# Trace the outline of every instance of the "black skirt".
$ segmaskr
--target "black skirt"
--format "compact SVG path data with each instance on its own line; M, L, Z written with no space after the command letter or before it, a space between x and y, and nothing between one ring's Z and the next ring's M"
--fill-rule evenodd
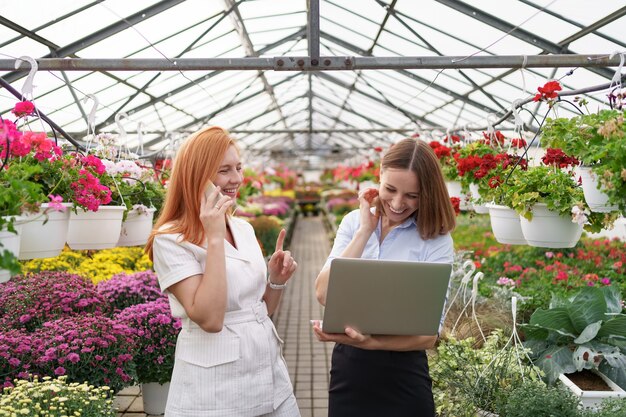
M333 350L329 394L329 417L435 417L435 412L432 391L432 382L429 375L427 358L424 351L398 352L390 351L363 350L347 345L337 344Z

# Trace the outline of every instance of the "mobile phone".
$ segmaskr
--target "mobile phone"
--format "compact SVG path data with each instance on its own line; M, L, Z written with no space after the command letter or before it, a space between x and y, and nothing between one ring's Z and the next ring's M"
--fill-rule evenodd
M205 198L207 198L210 194L216 188L212 181L209 180L205 189L204 194Z

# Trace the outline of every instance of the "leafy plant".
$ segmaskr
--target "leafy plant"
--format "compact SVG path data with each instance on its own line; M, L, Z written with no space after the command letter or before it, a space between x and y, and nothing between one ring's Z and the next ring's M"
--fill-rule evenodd
M282 223L277 217L271 216L266 216L262 215L248 220L253 227L257 238L261 246L264 256L269 256L274 252L277 238L282 227Z
M452 412L454 416L475 416L475 407L490 412L499 412L506 400L508 393L527 379L534 380L538 379L538 372L521 360L525 356L524 349L514 346L508 346L502 329L497 329L489 335L485 344L479 349L474 348L475 341L472 337L462 340L449 339L441 342L437 349L437 355L431 367L431 374L435 385L433 389L434 393L440 397L442 392L458 399L471 403L473 407L463 407Z
M575 417L579 416L578 403L578 399L571 392L560 387L549 387L539 381L527 381L510 392L505 405L501 413L502 417L526 417L530 416L537 417Z
M626 315L622 313L622 306L618 289L612 286L600 287L583 287L574 295L568 298L554 296L548 309L539 308L532 314L529 324L523 326L526 336L525 345L532 350L535 364L543 370L549 382L554 382L561 373L567 374L586 369L598 369L623 388L626 387Z
M134 355L138 382L143 383L155 383L163 384L170 381L173 369L177 337L181 327L181 319L172 317L168 300L163 297L154 301L129 307L123 310L117 315L117 319L128 326L137 337L137 342Z
M614 221L615 217L606 216L602 213L591 213L585 202L583 192L572 174L554 167L544 166L535 166L525 171L521 170L516 170L507 183L500 186L505 196L505 200L510 201L511 207L528 220L532 220L532 211L534 204L543 203L547 205L548 210L558 213L562 216L573 217L573 221L584 221L586 231L597 232ZM573 216L573 209L580 213L585 216Z
M115 417L117 412L114 408L112 391L107 386L95 387L86 383L69 383L64 375L58 378L44 377L40 379L35 376L28 380L18 380L16 386L5 388L3 394L0 398L0 417L22 416L29 417L53 417L66 416L99 417Z
M596 113L578 116L570 119L563 118L547 119L542 132L542 145L547 146L561 148L567 153L575 156L585 165L590 166L599 179L601 188L609 197L609 203L618 205L622 213L626 212L626 127L625 119L626 111L616 110L603 110Z

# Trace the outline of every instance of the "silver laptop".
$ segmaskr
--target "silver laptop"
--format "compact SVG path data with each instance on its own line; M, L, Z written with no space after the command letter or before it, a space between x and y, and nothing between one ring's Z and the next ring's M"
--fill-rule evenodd
M350 326L365 334L412 335L437 335L451 273L451 264L420 262L341 258L335 258L331 263L326 303L322 327L325 333L344 333L345 326Z

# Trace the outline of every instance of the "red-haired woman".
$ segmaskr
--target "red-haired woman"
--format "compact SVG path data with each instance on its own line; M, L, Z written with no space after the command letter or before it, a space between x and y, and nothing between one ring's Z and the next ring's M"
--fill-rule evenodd
M455 217L436 155L427 143L419 140L405 139L393 145L382 159L380 188L364 189L359 196L360 208L346 215L339 226L331 254L316 280L316 294L319 302L325 306L331 260L338 257L453 263L453 243L450 233L455 225ZM337 343L333 351L329 393L329 417L369 416L402 417L434 417L435 413L431 382L425 350L434 346L438 336L364 335L349 326L343 334L325 334L316 321L314 331L319 340Z
M161 289L168 295L173 316L182 318L183 326L177 341L174 366L165 414L169 417L230 416L261 416L284 417L300 416L275 328L268 316L276 309L284 287L298 266L288 251L283 251L284 229L279 235L275 252L266 264L252 228L248 222L230 215L235 203L238 189L242 182L242 166L238 149L228 132L218 126L203 129L189 137L177 152L162 212L146 246L146 251L153 261Z

